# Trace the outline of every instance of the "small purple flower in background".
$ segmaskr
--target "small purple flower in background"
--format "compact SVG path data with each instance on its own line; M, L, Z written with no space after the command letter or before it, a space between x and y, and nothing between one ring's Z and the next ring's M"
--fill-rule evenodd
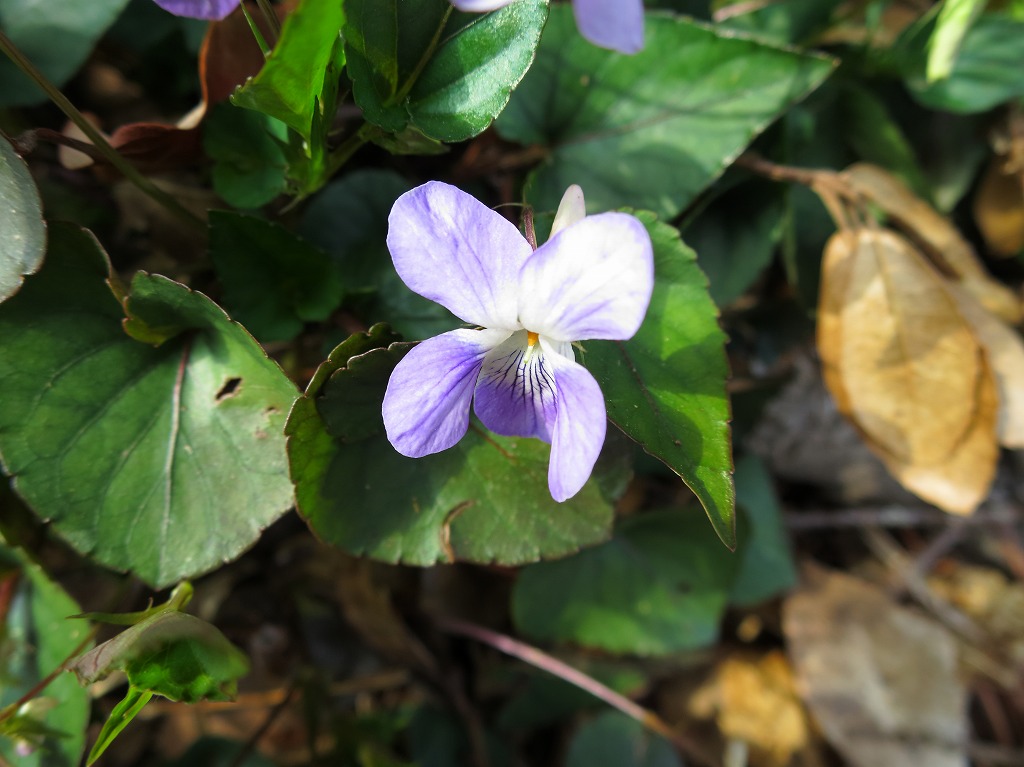
M644 17L643 0L573 0L572 4L578 28L583 37L595 45L627 54L638 53L644 46ZM515 0L450 0L458 10L473 12L493 11L509 4Z
M560 204L549 240L535 252L514 224L461 190L441 182L430 182L401 195L391 210L387 242L398 274L412 290L444 306L461 319L482 329L458 329L421 342L402 359L390 377L382 408L388 439L401 454L417 458L453 447L468 431L470 403L483 424L500 435L538 438L552 444L548 478L551 495L559 503L575 495L587 481L604 442L606 427L605 401L595 378L575 360L572 342L587 339L625 340L633 336L643 321L653 289L653 251L645 227L634 216L613 212L585 217L582 190L571 186Z
M241 0L154 0L160 7L173 14L179 16L202 19L219 20L224 18L240 4Z

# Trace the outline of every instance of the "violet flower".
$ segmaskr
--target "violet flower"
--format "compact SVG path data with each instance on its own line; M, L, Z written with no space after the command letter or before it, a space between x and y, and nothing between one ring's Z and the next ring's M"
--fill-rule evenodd
M154 0L160 7L173 14L179 16L201 19L218 20L223 19L240 4L241 0Z
M644 15L643 0L573 0L572 4L578 28L583 37L595 45L627 54L638 53L644 46ZM509 4L515 0L450 0L458 10L473 12L492 11Z
M382 409L388 439L403 456L420 457L453 447L468 430L470 403L485 426L500 435L538 438L552 444L548 476L550 493L559 503L575 495L589 478L606 436L606 414L603 396L595 378L575 361L572 342L583 339L625 340L633 336L643 321L653 289L653 253L649 235L639 219L617 211L585 217L582 190L571 186L560 205L549 241L535 251L514 224L461 190L441 182L430 182L401 195L391 210L387 242L398 274L412 290L448 308L456 316L481 329L457 329L419 343L401 360L390 377Z

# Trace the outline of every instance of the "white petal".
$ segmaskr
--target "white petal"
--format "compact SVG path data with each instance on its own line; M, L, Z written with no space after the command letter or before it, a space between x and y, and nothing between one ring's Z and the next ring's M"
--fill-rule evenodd
M563 502L576 494L588 480L602 448L606 434L607 422L604 399L598 383L585 368L560 354L541 338L546 353L545 360L553 375L555 384L557 413L552 434L552 443L548 477L550 494L557 502Z
M642 322L650 300L654 280L653 251L650 238L643 224L632 215L613 212L589 216L560 232L537 250L527 261L521 272L519 292L519 319L523 327L549 339L564 341L591 339L625 340L632 337Z
M453 6L461 11L472 12L481 12L492 11L514 2L514 0L451 0Z
M502 331L481 331L460 329L423 341L412 349L397 365L389 380L382 407L383 420L389 441L402 455L420 457L446 449L458 442L467 431L470 406L476 381L485 355L508 336Z
M580 186L574 184L569 186L563 195L557 210L552 226L549 237L553 237L562 230L582 220L586 215L584 194Z
M453 186L439 182L429 182L404 194L396 200L390 215L387 242L398 274L412 290L444 306L464 321L489 328L516 330L518 272L533 250L515 225L471 196Z

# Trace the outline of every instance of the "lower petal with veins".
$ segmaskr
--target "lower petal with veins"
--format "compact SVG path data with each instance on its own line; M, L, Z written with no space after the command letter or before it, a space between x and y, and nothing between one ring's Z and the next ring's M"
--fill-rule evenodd
M556 413L554 382L544 352L536 341L531 346L528 332L524 330L515 333L485 356L477 385L474 406L476 413L485 426L493 432L507 436L535 437L548 442L552 441L550 430L555 421Z
M469 410L478 376L486 354L508 337L508 331L459 329L423 341L411 350L396 367L389 380L382 407L383 418L389 442L402 454L411 457L421 457L449 448L459 441L468 429Z

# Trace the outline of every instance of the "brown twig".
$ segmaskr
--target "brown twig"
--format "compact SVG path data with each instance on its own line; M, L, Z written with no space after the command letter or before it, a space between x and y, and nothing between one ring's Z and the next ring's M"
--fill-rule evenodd
M508 636L477 625L454 619L442 618L437 620L438 627L444 631L472 638L547 672L587 692L635 720L651 731L663 737L692 759L706 765L711 765L715 763L700 746L671 726L655 713L639 705L588 675L537 648Z
M297 690L297 685L294 679L289 685L283 698L270 710L262 723L240 748L230 763L230 767L240 767L252 753L260 739L267 733L272 725L288 706Z
M794 531L807 531L831 529L875 527L888 528L923 527L947 527L960 519L967 526L999 526L1016 523L1022 517L1019 510L1010 506L1000 506L977 512L969 517L955 517L931 507L890 505L886 506L792 512L783 516L786 527Z

